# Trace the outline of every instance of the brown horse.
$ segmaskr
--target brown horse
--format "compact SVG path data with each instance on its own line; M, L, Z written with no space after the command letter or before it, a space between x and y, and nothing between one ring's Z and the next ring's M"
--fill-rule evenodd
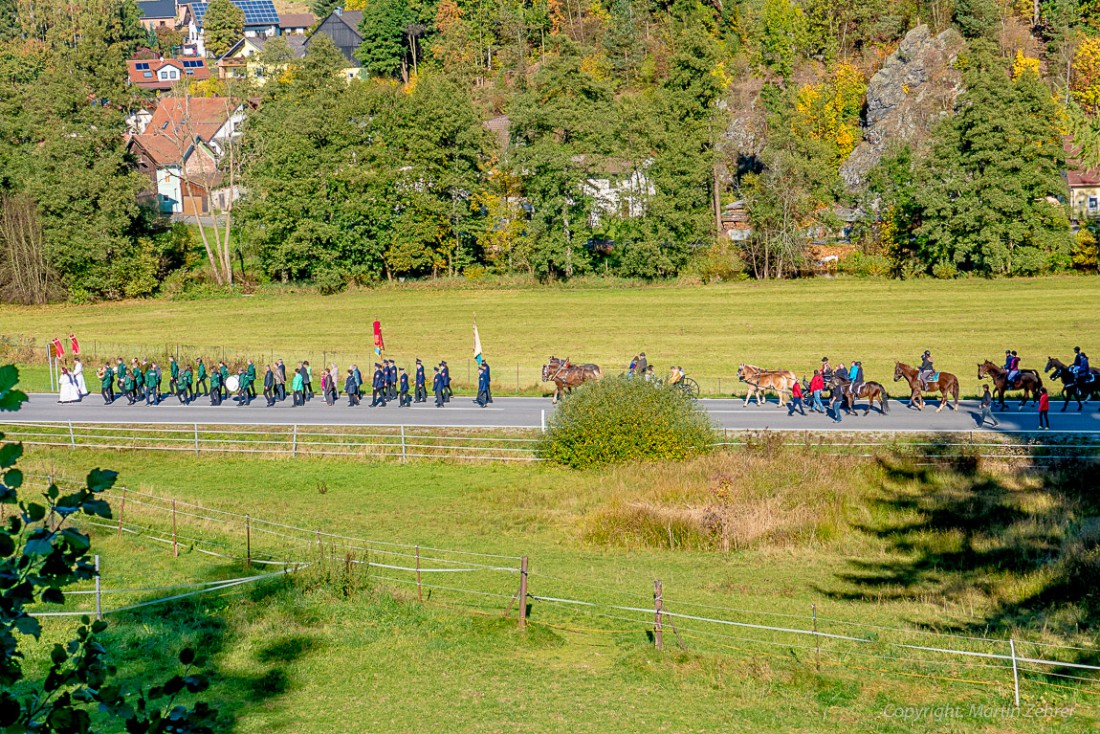
M589 381L602 379L602 371L599 366L591 363L577 365L570 362L568 358L562 359L551 356L542 369L542 382L553 382L556 386L553 400L555 404L567 391L571 392L573 388Z
M1019 389L1023 391L1023 398L1020 403L1019 410L1030 401L1037 401L1039 397L1039 392L1043 385L1041 377L1034 371L1021 371L1012 385L1008 380L1008 371L987 360L978 364L978 379L981 380L988 376L994 381L994 394L999 400L1001 410L1006 409L1005 396L1005 391Z
M939 392L941 396L941 403L935 412L940 412L948 403L949 394L953 399L954 403L951 409L957 411L959 398L959 383L957 377L952 374L939 371L937 380L929 382L927 388L923 386L917 369L900 362L895 362L895 369L894 382L906 379L911 389L911 395L910 406L922 411L925 404L922 393L925 391L934 393Z
M889 397L883 385L874 381L866 381L862 383L857 391L853 391L851 379L838 370L832 376L828 384L834 393L842 397L843 405L850 413L855 414L856 399L867 399L868 403L863 415L867 416L877 400L879 404L879 411L882 416L889 413L888 401Z
M797 378L795 374L788 370L766 370L752 365L740 364L737 373L739 380L746 383L750 388L742 405L747 406L748 402L755 396L758 405L762 404L761 396L766 397L766 392L770 390L777 394L780 408L785 405L785 394L790 393Z

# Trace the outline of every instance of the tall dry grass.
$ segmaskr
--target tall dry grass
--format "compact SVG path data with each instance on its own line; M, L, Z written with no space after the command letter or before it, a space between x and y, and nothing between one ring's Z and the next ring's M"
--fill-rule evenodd
M583 516L582 529L585 540L600 545L718 551L728 551L762 547L794 547L846 539L854 522L866 520L871 511L868 501L877 465L868 459L822 454L794 448L772 448L715 454L678 464L668 463L637 465L612 469L600 475L601 500Z

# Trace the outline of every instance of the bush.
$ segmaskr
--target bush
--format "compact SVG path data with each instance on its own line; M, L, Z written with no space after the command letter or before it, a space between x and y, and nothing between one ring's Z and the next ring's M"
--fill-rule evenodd
M713 438L713 430L708 416L697 404L674 388L659 386L643 380L623 376L585 385L564 399L549 421L548 429L539 447L539 455L544 459L575 468L586 468L635 460L680 460L706 451Z
M959 274L957 267L953 264L944 262L940 262L933 266L932 273L935 278L944 280L956 278Z
M878 254L871 254L855 251L841 259L837 265L839 272L859 277L888 277L891 273L892 265L888 257Z
M343 276L338 271L331 269L325 269L317 272L313 277L314 284L318 291L322 295L333 295L341 292L346 289L347 283Z

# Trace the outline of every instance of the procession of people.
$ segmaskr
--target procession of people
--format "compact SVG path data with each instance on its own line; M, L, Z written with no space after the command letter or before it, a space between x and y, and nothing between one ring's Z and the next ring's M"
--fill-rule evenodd
M292 407L303 407L319 395L327 406L336 406L342 394L348 407L362 406L369 390L368 407L383 408L394 402L399 409L429 402L429 381L435 408L444 408L453 398L452 379L446 359L433 366L431 376L419 357L410 371L387 357L375 362L368 378L356 363L341 371L335 363L319 368L317 376L308 360L297 361L291 368L280 358L259 369L252 358L232 368L224 359L209 365L203 357L182 361L169 355L166 366L167 378L156 360L116 357L96 370L103 403L110 405L125 399L127 405L156 406L173 397L183 406L205 397L214 407L230 401L239 406L248 406L262 394L266 408L290 401ZM882 413L888 412L884 387L879 383L866 381L861 359L834 364L825 356L809 378L798 379L788 370L765 370L743 364L738 376L758 393L768 390L777 392L789 415L825 414L840 424L844 413L853 413L857 399L867 399L869 411L878 391ZM994 377L993 389L985 385L980 399L981 425L999 425L993 414L998 392L1003 409L1005 390L1024 389L1026 401L1029 381L1039 411L1042 430L1049 430L1049 393L1035 369L1023 369L1018 351L1006 348L1003 366L979 363L979 378ZM1050 357L1044 371L1062 379L1067 407L1071 394L1086 399L1100 392L1100 376L1091 368L1088 356L1080 347L1074 347L1073 363L1066 365ZM940 384L955 377L937 370L931 350L924 350L915 369L898 362L894 381L908 378L913 391L911 401L923 407L923 393L940 391L942 398L939 410L947 405L951 385ZM70 333L71 365L62 364L63 346L58 338L51 341L57 360L58 403L78 403L89 395L77 338ZM475 325L475 358L478 362L474 403L483 408L492 403L491 367L481 354ZM660 383L645 352L637 352L628 364L626 375ZM675 386L687 380L682 366L671 366L665 385ZM567 360L550 359L559 367L543 372L552 378L564 370L582 369ZM793 379L763 384L760 376L783 374ZM600 377L598 366L586 365L591 379ZM382 345L380 331L376 331L376 352L380 354ZM953 387L957 407L958 389L956 380Z
M261 379L257 367L251 359L233 369L223 360L209 367L203 358L182 364L171 355L168 359L168 377L166 381L160 364L148 359L132 358L128 364L120 355L113 366L109 361L97 370L103 402L109 405L125 399L127 405L156 406L174 396L181 405L188 405L201 398L207 398L214 407L231 400L239 406L249 406L257 397L257 381L267 408L290 399L292 407L304 406L316 397L315 384L320 390L320 396L328 406L336 406L342 391L349 407L360 406L366 390L363 371L354 363L341 372L335 362L321 369L318 381L309 360L298 361L290 372L282 359L264 365ZM404 367L398 367L395 360L385 359L374 363L369 385L370 397L369 407L386 407L394 401L399 409L428 402L426 369L421 359L416 358L412 380ZM59 403L78 402L89 394L84 386L81 361L75 357L73 369L61 366L59 382ZM434 369L432 388L436 407L442 408L454 398L449 364L443 359ZM484 358L479 365L476 404L483 407L493 402L491 388L491 367Z

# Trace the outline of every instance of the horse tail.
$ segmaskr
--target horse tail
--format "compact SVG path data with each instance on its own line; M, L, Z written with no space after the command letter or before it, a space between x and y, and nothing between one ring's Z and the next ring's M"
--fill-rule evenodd
M884 387L880 387L881 404L882 410L884 414L889 414L889 396L887 392Z

